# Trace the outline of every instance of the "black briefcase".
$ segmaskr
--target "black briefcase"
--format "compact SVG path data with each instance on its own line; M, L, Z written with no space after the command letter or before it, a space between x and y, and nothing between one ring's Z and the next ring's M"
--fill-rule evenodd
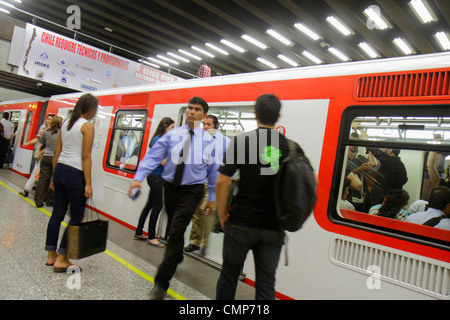
M99 253L106 251L106 245L109 221L99 219L98 213L96 213L98 219L92 220L93 210L87 208L87 214L85 215L91 217L90 221L86 221L76 225L68 225L68 242L67 246L68 252L68 258L77 260Z

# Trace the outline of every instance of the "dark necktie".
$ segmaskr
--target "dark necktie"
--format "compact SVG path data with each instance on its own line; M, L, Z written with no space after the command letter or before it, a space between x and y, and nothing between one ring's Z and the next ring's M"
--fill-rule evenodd
M188 153L191 143L192 137L194 133L193 130L189 130L190 136L186 140L180 153L181 161L176 167L174 178L172 183L176 186L180 186L183 175L183 174Z

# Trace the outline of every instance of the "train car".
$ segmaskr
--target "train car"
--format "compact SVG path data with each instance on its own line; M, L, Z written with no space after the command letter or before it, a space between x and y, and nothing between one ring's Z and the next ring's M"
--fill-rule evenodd
M36 137L39 128L44 122L46 114L47 98L39 97L34 97L32 98L0 102L0 113L7 112L10 114L10 120L15 126L15 134L14 143L12 147L14 154L14 160L10 167L11 170L25 177L29 177L34 162L33 153L34 145L23 146L24 143Z
M142 196L135 201L130 200L127 193L139 162L147 152L150 139L162 117L173 117L177 126L185 122L185 109L190 98L198 95L210 104L210 113L217 116L223 133L229 136L257 128L253 112L254 101L261 94L272 93L278 96L282 102L281 116L276 128L284 134L299 143L310 160L318 176L317 203L312 215L298 232L288 234L288 241L277 271L276 292L279 299L420 299L427 298L448 299L450 291L450 231L342 208L341 201L350 147L365 157L367 148L396 149L406 169L408 179L403 188L409 195L408 209L416 200L426 200L431 184L426 164L430 152L437 154L435 164L440 173L447 166L450 149L450 53L435 54L296 68L182 81L171 83L96 91L100 105L95 121L96 130L93 151L94 198L97 210L106 216L134 230L147 196ZM81 93L52 96L47 111L67 117ZM209 261L221 265L221 234L212 234L213 239L207 254ZM245 282L252 284L255 278L253 260L249 257L244 268ZM354 138L352 132L367 132L368 138ZM376 170L363 179L376 181ZM148 187L144 183L143 195L148 193ZM210 285L216 286L213 278Z

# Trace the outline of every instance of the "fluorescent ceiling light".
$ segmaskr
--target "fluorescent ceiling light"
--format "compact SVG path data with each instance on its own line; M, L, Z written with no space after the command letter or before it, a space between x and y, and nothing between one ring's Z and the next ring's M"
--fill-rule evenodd
M191 48L203 54L212 58L216 57L211 53L204 50L195 46L191 46Z
M328 52L329 51L332 53L341 60L344 61L348 61L351 59L345 55L341 52L333 47L329 47L331 48L328 48Z
M423 24L424 23L435 21L439 21L438 20L434 13L426 1L417 0L413 0L409 2L409 4L414 10L419 17Z
M297 67L298 65L299 64L289 58L281 54L280 55L279 53L278 58L284 61L294 67Z
M146 58L160 65L166 66L170 66L169 64L159 60L151 57L148 57Z
M7 13L5 14L10 14L10 11L6 10L7 9L0 8L0 12Z
M183 54L195 59L200 61L202 59L196 55L193 54L181 49L178 49L179 52L183 53Z
M267 60L260 57L258 57L257 60L262 63L271 68L274 69L279 68L276 65L268 61Z
M13 0L18 3L22 3L22 1L20 0Z
M399 38L395 38L393 41L402 51L402 52L406 54L406 55L414 53L413 52L413 50L411 48L403 39Z
M273 37L286 45L288 45L289 46L293 44L292 41L291 41L274 30L272 29L268 29L266 32Z
M321 37L309 28L303 24L301 23L296 23L294 26L299 30L306 34L307 35L314 40L317 40L321 38Z
M152 67L160 69L159 68L161 67L158 65L154 64L142 59L137 60L142 63Z
M225 39L222 39L220 42L232 48L237 51L241 52L241 53L245 52L245 49L244 49L237 45Z
M317 64L323 63L322 62L322 60L321 60L309 52L305 50L302 54L306 57L311 60Z
M448 37L446 33L444 32L437 32L435 35L435 36L438 40L438 41L441 46L443 50L450 50L450 42Z
M378 55L374 49L367 43L366 42L362 42L357 45L366 52L370 58L377 58L378 56Z
M171 52L167 52L167 54L177 59L185 62L188 63L191 61L189 60L184 58Z
M11 8L15 9L15 6L9 3L4 1L0 1L0 4ZM7 11L7 13L11 13L7 10L5 9L2 10Z
M379 30L380 29L385 29L389 28L388 24L385 21L379 12L379 10L375 10L373 7L375 6L371 6L364 10L364 13L375 23Z
M267 47L267 45L259 41L248 35L244 34L244 35L240 36L247 41L261 48L262 49L266 49Z
M179 62L174 60L161 55L157 55L157 57L161 59L177 65L179 65Z
M339 20L332 16L329 16L325 19L343 34L346 36L353 34L353 32Z
M205 43L205 45L214 50L225 55L229 55L230 54L226 51L210 43Z

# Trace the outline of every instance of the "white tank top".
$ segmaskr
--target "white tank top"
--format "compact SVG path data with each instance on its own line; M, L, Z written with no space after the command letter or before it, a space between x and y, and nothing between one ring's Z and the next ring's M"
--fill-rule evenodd
M58 159L58 163L61 163L75 168L82 171L82 148L83 136L80 131L83 124L89 121L83 118L79 118L74 124L70 130L67 129L70 120L65 121L61 129L62 146L62 150Z

